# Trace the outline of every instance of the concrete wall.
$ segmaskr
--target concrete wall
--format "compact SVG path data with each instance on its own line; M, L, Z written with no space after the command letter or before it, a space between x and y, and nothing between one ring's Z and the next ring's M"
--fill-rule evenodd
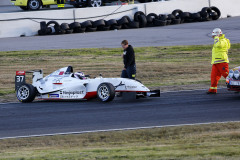
M11 5L11 4L10 0L0 0L0 6Z
M118 19L126 15L130 16L131 19L136 11L142 11L147 14L152 13L163 14L167 14L171 13L174 9L180 9L186 12L196 12L200 11L204 7L209 6L209 0L172 0L170 1L156 2L143 4L139 4L124 6L111 6L95 8L68 9L62 10L37 11L31 12L6 13L0 14L0 20L14 19L21 18L42 18L41 20L37 19L20 20L8 21L0 21L0 38L7 37L18 37L22 35L29 36L36 35L40 27L39 22L42 21L50 21L46 19L72 19L70 20L56 20L60 23L64 22L69 23L73 22L74 12L78 22L82 22L86 20L92 20L103 19L107 20L112 19ZM240 10L238 10L238 6L240 6L240 0L211 0L211 5L217 7L221 10L222 14L221 18L225 18L229 15L234 16L240 16ZM89 17L98 17L96 18L87 18ZM118 14L111 14L116 13Z

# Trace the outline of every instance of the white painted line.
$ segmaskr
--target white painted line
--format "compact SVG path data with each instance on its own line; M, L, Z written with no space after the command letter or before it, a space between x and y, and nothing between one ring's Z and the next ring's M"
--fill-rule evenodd
M6 137L4 137L0 138L0 140L9 139L22 138L39 137L49 136L64 135L78 134L91 133L103 132L118 131L134 130L143 129L148 129L157 128L172 127L189 126L199 125L216 124L223 124L227 123L236 122L240 123L240 121L226 121L224 122L211 122L201 123L185 124L171 125L155 126L142 127L128 128L113 129L101 130L84 131L76 132L69 132L61 133L45 134L34 135L22 136Z

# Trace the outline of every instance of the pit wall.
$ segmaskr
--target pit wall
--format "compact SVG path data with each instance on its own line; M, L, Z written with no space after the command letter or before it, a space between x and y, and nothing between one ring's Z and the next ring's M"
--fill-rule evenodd
M82 22L88 20L93 20L103 19L107 20L112 19L119 19L122 17L127 15L131 18L133 18L134 13L138 11L142 11L146 14L152 13L161 14L169 14L176 9L180 9L185 12L198 12L204 7L208 7L209 5L218 7L221 12L221 18L225 18L228 16L234 17L235 16L240 16L240 12L239 8L240 4L240 0L193 0L172 0L168 1L164 1L148 3L140 4L127 5L117 6L110 6L95 8L84 8L76 9L78 8L69 9L41 11L16 12L12 13L4 13L0 14L0 38L11 37L28 36L32 36L37 35L37 32L40 28L39 21L46 21L55 20L59 23L72 23L74 20L78 22Z

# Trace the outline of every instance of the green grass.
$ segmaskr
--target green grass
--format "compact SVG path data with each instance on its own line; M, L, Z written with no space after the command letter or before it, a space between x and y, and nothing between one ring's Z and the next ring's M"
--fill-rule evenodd
M70 135L63 135L42 137L28 138L12 139L0 140L0 159L3 160L34 160L96 160L100 159L113 160L137 160L174 159L187 159L191 160L200 159L220 159L218 160L234 159L238 160L240 157L240 122L230 123L200 125L192 126L170 127L124 131L106 132Z

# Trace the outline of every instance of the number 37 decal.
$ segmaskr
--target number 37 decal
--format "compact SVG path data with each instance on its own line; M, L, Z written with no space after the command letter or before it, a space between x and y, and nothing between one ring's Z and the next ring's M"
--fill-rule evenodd
M24 76L16 76L16 82L23 82L24 80Z

